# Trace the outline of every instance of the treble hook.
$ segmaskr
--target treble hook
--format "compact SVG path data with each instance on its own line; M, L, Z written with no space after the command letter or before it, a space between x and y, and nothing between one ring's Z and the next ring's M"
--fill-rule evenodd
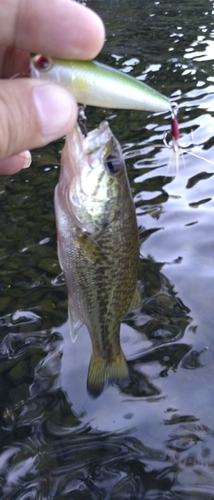
M172 142L171 146L167 141L166 137L167 139L168 132L164 134L163 140L164 144L168 149L173 149L176 153L180 148L184 149L180 146L178 141L180 136L179 129L179 125L177 117L179 108L177 103L173 102L171 106L171 128Z
M81 129L84 136L86 137L87 135L87 128L86 124L87 122L87 118L85 113L86 105L80 105L78 109L78 123Z
M179 153L180 151L186 153L190 154L190 155L202 160L213 165L214 163L214 162L213 162L194 153L188 149L191 145L191 142L187 144L182 146L179 142L180 135L179 130L179 125L177 117L179 108L177 103L173 102L171 106L171 130L172 142L170 143L167 142L167 137L168 133L165 133L163 139L164 144L168 149L172 149L175 154L176 171L177 170L178 172L178 161ZM192 131L190 136L192 141Z

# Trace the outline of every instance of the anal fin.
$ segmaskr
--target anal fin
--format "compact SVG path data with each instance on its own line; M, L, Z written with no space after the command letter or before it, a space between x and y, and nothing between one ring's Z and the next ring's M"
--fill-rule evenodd
M72 342L75 342L76 339L80 328L81 328L82 324L83 324L78 315L73 307L71 302L69 298L68 303L68 314L70 330L70 334L71 336Z

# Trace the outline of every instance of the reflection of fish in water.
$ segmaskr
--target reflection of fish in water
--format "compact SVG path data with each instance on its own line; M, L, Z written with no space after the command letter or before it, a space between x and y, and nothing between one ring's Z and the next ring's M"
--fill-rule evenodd
M55 206L58 241L58 253L60 264L65 276L68 292L71 336L74 340L82 322L88 327L92 343L92 354L89 367L87 385L89 393L94 397L98 396L102 391L106 380L110 383L128 380L128 367L120 346L120 323L128 312L139 307L141 302L136 280L138 257L138 233L134 206L120 145L113 135L107 122L102 122L100 126L84 137L78 125L68 134L62 154L60 178L55 190Z

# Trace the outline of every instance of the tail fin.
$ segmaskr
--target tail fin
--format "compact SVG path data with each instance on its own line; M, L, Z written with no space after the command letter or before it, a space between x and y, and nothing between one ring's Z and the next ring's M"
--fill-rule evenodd
M129 373L127 363L123 354L121 350L119 355L109 362L106 360L92 353L88 371L87 386L87 390L91 397L95 398L99 396L102 392L104 387L106 381L109 385L116 383L124 383L128 382L129 378Z

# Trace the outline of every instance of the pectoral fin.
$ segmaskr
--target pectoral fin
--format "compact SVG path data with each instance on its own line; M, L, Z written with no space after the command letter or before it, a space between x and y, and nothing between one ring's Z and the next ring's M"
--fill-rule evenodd
M59 236L57 238L57 251L59 264L62 271L63 271L63 261L61 253L61 248Z
M141 307L142 305L142 301L138 287L138 285L136 285L136 287L131 303L127 312L127 314L132 311Z
M72 341L73 343L76 340L80 327L81 329L82 323L78 315L73 307L71 302L69 298L68 305L68 314L70 329L70 333Z

